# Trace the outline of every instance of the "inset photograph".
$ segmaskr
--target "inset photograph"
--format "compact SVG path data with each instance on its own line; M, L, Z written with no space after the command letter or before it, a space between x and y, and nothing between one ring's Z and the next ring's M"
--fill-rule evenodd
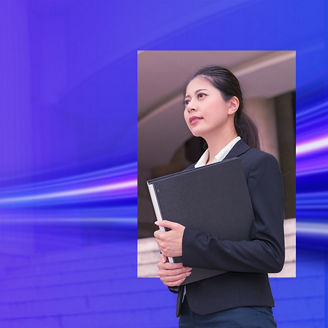
M138 51L138 277L159 277L158 263L181 263L187 267L192 267L191 274L177 281L180 285L214 276L218 277L222 274L265 271L272 277L296 277L296 178L295 129L296 51ZM217 262L213 259L218 251L228 254L221 262L222 253L217 253ZM165 220L161 230L155 223ZM218 246L211 249L213 243Z

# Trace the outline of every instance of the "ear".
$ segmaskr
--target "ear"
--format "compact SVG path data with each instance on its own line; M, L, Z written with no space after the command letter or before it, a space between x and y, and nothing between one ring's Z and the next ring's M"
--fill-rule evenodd
M240 103L238 98L235 96L233 96L229 101L228 114L233 114L238 110L239 106Z

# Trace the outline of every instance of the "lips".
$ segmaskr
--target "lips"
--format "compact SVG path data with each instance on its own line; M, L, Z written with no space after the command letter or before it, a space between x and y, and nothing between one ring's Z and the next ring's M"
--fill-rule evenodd
M194 125L198 123L202 118L202 117L193 116L189 119L189 123L192 125Z

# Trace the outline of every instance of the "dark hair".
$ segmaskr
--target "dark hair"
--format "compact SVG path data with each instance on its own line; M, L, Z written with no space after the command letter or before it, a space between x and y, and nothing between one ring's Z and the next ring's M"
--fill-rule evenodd
M212 85L220 91L222 96L224 100L228 100L235 96L239 99L239 107L234 117L234 124L237 134L251 147L255 148L259 148L259 141L257 128L253 121L243 111L243 98L239 82L233 73L229 70L225 68L218 66L207 66L198 70L187 83L187 86L191 80L198 76L201 76L208 80Z

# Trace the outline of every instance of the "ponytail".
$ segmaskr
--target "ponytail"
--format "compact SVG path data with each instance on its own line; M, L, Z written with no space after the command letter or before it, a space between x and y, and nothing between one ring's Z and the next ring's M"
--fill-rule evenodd
M243 112L241 112L238 110L234 117L234 123L237 134L251 147L254 148L259 148L259 145L258 130L255 124L249 116ZM240 115L237 115L238 111Z

